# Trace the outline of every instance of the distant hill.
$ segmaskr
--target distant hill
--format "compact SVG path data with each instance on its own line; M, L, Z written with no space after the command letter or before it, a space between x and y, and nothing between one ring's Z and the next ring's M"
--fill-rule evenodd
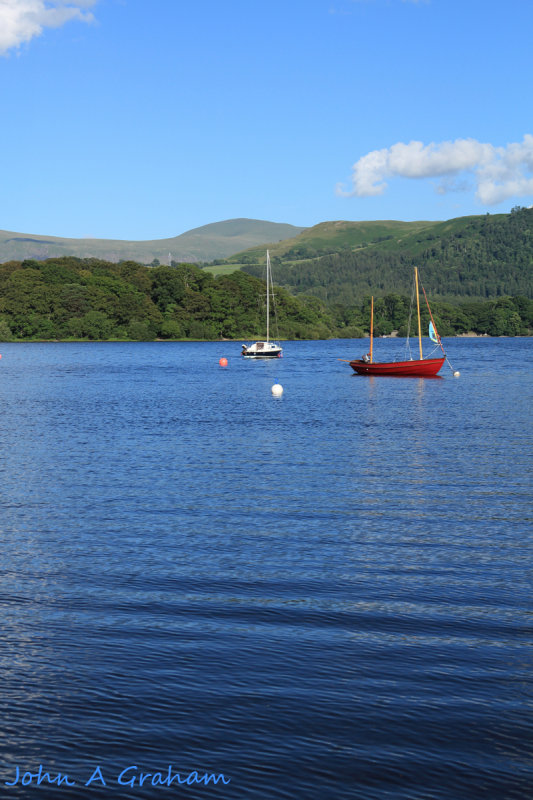
M293 238L288 238L271 246L270 251L272 257L277 257L284 261L325 255L349 249L353 250L373 245L386 240L401 242L403 238L434 226L439 223L428 221L414 221L410 222L390 220L380 221L327 221L305 229ZM264 248L253 247L242 253L237 253L228 260L245 263L265 260Z
M150 265L156 259L161 263L168 264L169 260L192 263L224 259L239 251L266 244L297 236L304 228L287 224L248 219L234 219L198 227L173 238L144 241L130 241L99 239L73 239L13 232L0 230L0 263L15 260L44 260L52 257L71 256L82 258L97 258L112 262L131 260Z
M356 304L363 296L410 292L414 265L420 267L425 287L433 298L451 300L455 298L474 299L497 298L506 295L533 297L533 209L517 207L507 214L462 217L443 222L419 222L405 223L392 221L368 223L332 222L309 228L293 239L272 246L271 251L275 281L296 295L314 295L326 303ZM252 249L233 257L245 271L257 276L262 274L263 251Z
M389 293L409 294L414 265L420 268L424 285L432 298L454 302L459 298L476 300L497 298L507 295L533 297L533 209L516 207L508 214L469 216L443 221L338 221L324 222L309 228L249 219L229 220L200 227L173 238L144 242L86 239L64 239L0 232L0 262L32 260L41 261L51 257L96 258L110 262L133 261L151 265L156 258L162 265L171 262L210 263L206 270L215 274L228 274L239 268L256 277L263 277L266 248L270 249L274 272L274 281L295 295L312 295L329 304L357 305L366 295L383 296Z

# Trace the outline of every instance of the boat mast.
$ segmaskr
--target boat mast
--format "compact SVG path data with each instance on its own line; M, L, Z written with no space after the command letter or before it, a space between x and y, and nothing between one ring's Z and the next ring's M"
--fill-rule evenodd
M371 298L371 309L370 332L370 363L374 362L373 361L373 310L374 312L373 295Z
M269 306L270 284L270 263L269 250L267 250L267 256L266 279L266 287L267 293L266 302L267 332L266 338L267 344L269 341Z
M418 328L419 350L420 356L420 360L423 360L422 342L421 331L420 303L419 302L418 276L418 271L415 266L415 274L416 296L417 306Z

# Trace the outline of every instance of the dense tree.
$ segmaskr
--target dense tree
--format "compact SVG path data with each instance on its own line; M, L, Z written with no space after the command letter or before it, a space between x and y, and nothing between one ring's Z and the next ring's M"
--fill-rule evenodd
M68 257L43 261L10 262L0 265L0 340L123 339L127 340L257 338L265 336L265 283L258 278L241 271L215 278L192 264L151 268L130 262L112 264L99 260ZM353 338L368 334L370 320L370 286L351 302L326 304L319 297L311 295L294 296L287 289L277 287L273 307L271 335L278 338L306 339L336 337ZM524 294L513 297L503 295L489 301L470 300L459 302L431 301L440 334L445 335L470 331L495 335L527 335L533 330L533 301ZM411 298L401 291L385 292L374 303L374 328L376 335L388 335L393 331L406 332ZM427 326L428 314L423 308L423 324Z

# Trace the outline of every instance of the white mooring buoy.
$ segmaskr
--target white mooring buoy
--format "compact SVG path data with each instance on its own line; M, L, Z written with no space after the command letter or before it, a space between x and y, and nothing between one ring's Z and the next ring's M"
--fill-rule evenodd
M272 395L277 396L281 396L283 393L283 389L282 385L278 384L274 384L271 388Z
M453 374L454 377L458 378L460 375L460 371L454 371Z

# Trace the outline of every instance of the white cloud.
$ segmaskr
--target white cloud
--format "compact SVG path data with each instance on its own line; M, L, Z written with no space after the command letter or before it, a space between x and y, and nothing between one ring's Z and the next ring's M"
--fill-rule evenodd
M0 54L4 54L37 36L42 35L44 28L57 28L69 21L75 19L86 22L91 22L94 18L90 11L82 10L89 8L95 4L98 0L0 0Z
M347 192L342 186L337 186L337 193L343 196L367 197L381 195L387 187L386 180L396 177L415 179L435 177L443 178L436 190L443 195L449 191L467 190L469 183L464 180L451 180L467 172L473 175L477 191L476 196L484 204L491 205L499 203L511 197L522 197L533 193L533 135L526 134L522 142L511 143L504 147L498 147L472 139L460 139L425 145L421 142L413 141L407 144L401 142L385 149L372 151L358 160L353 167L352 179L353 189Z

